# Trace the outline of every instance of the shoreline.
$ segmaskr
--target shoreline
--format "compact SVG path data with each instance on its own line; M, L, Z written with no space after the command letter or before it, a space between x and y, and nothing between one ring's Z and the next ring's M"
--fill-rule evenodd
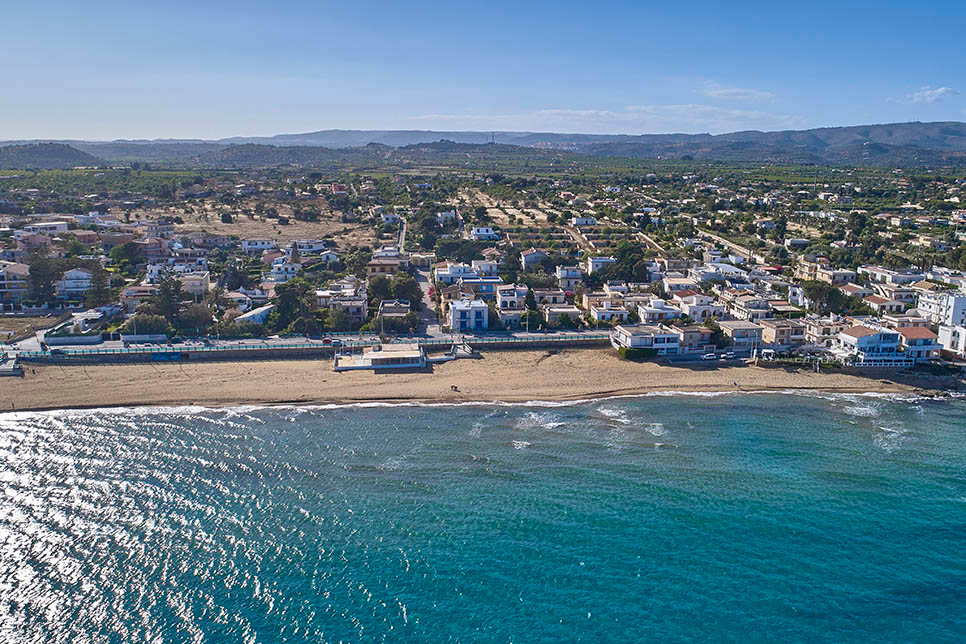
M295 360L238 362L162 363L60 366L28 366L25 379L4 379L0 384L7 405L1 412L195 406L213 408L253 406L301 406L501 404L575 403L608 398L668 395L694 396L748 393L827 394L895 394L919 397L945 398L962 388L958 379L881 373L822 373L750 366L694 365L680 366L620 361L612 352L589 349L567 349L554 354L546 351L493 351L478 360L461 360L440 364L427 371L333 373L329 361Z
M966 399L966 392L942 390L929 391L918 389L887 391L872 391L847 388L833 389L805 388L795 389L770 389L742 390L650 390L637 393L590 395L586 397L506 400L508 399L466 399L462 400L401 398L389 399L359 399L279 400L242 402L238 401L192 402L161 401L141 404L95 404L66 407L35 407L0 410L0 417L6 414L108 410L166 410L188 408L206 410L293 408L326 409L360 407L394 407L517 406L530 405L541 407L579 405L602 401L656 397L721 397L740 394L751 395L798 395L820 397L842 395L877 397L896 397L904 401L932 400L936 401Z

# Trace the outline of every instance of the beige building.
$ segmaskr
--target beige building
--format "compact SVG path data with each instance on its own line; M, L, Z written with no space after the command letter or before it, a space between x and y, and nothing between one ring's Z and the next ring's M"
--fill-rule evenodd
M805 323L799 320L785 319L762 319L757 322L762 328L762 343L773 348L791 348L799 346L805 343Z

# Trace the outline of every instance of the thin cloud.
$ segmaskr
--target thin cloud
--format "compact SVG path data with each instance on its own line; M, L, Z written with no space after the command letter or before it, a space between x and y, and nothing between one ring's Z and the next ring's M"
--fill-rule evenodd
M770 100L775 98L774 94L770 92L752 89L715 86L704 89L704 95L710 98L730 100Z
M769 130L794 129L808 125L801 117L751 110L732 109L700 104L678 104L674 105L634 105L615 110L601 109L575 109L553 108L510 114L429 114L410 117L410 121L417 121L431 128L481 130L489 129L596 133L661 133L674 132L697 133L705 132L718 133L752 129Z
M925 87L917 91L906 96L908 100L913 103L920 104L930 104L942 101L947 97L960 94L955 89L948 87L941 87L933 89L928 87Z

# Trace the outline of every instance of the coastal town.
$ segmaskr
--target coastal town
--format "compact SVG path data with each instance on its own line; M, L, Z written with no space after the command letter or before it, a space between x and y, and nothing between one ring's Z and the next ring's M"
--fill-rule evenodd
M24 365L297 357L326 358L336 370L422 368L484 350L583 347L616 352L623 360L711 366L772 363L804 369L839 368L958 374L966 357L966 209L959 207L966 179L909 172L832 169L808 178L808 169L763 170L685 165L638 173L514 175L491 172L308 172L297 168L186 173L135 165L124 167L0 173L0 330L6 374L26 376Z

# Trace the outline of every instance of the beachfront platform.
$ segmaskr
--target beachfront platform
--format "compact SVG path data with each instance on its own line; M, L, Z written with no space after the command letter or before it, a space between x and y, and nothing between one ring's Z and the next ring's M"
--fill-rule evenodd
M0 377L18 377L23 376L24 372L23 369L16 360L3 356L0 360Z
M335 372L354 370L363 370L370 369L374 370L391 369L414 369L425 368L427 364L425 351L417 344L386 344L364 348L361 354L335 355L333 368Z

